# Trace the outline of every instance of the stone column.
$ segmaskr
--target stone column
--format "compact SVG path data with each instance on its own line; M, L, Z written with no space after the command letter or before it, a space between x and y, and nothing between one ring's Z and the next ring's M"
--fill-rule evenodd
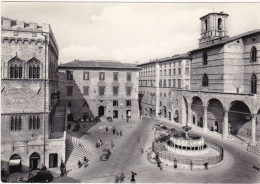
M192 123L192 108L191 110L192 103L188 103L188 120L187 124L190 126Z
M252 132L251 135L252 133L252 137L251 144L254 145L256 144L256 115L253 114L251 115L252 119L252 130L251 128Z
M224 110L224 116L223 131L223 139L227 139L228 133L228 110Z
M204 110L204 117L203 128L203 132L206 132L207 130L207 106L203 106Z

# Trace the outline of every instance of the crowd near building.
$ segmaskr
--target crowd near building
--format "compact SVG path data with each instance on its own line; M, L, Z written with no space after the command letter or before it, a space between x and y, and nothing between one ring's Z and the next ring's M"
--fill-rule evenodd
M76 60L68 63L59 65L59 87L61 99L60 106L67 106L70 110L70 115L69 113L70 120L76 119L82 122L92 121L97 117L111 118L114 120L139 119L138 96L138 77L140 69L134 65L111 61L82 61Z
M188 124L202 131L212 132L214 135L219 134L225 139L230 135L235 135L246 142L254 145L260 137L260 62L259 56L260 40L260 30L255 30L231 37L228 36L227 23L228 14L222 12L218 13L209 13L201 18L201 35L198 48L190 51L186 54L176 55L168 58L158 59L139 65L142 69L140 73L139 83L140 111L143 116L154 116L168 119L172 122L184 125Z
M41 168L41 164L51 167L58 167L58 159L64 158L65 142L63 135L64 131L64 118L61 129L54 128L53 119L55 116L56 104L58 100L55 95L58 91L58 61L59 53L57 43L49 24L44 24L40 25L35 23L28 23L9 19L2 17L1 22L2 37L1 56L1 165L9 172L14 172L18 171L22 172ZM54 136L53 128L61 134L58 138Z

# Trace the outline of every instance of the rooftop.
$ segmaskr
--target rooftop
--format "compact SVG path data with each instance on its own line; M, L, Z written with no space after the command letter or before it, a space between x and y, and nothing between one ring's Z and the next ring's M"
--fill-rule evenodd
M122 63L118 61L104 60L91 60L85 61L75 60L69 63L61 64L57 67L61 69L64 68L78 68L76 69L83 68L96 68L113 69L132 69L136 70L141 69L134 64L126 63Z
M249 36L251 35L260 33L260 29L256 29L258 30L254 30L243 33L235 36L224 39L221 41L207 45L204 46L193 50L189 52L192 52L200 50L207 48L214 47L212 46L222 45L235 40L238 39L242 38L243 37Z
M208 13L208 14L201 17L200 19L202 19L208 16L209 15L223 15L221 16L225 15L223 16L229 16L229 15L222 11L220 13L212 12L213 13Z
M158 59L152 60L149 62L147 62L137 65L140 66L153 63L168 61L180 59L190 59L189 53L186 53L182 54L177 54L171 57L160 58Z

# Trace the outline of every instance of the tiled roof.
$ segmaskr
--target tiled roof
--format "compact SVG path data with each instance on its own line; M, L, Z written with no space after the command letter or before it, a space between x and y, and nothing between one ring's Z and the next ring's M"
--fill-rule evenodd
M135 70L141 69L134 64L126 63L122 63L117 61L103 60L100 61L96 60L91 60L85 61L75 60L69 63L61 64L57 67L62 68L95 68L118 69L137 69Z
M140 66L153 63L168 61L178 59L190 59L190 57L188 53L184 53L186 54L178 54L171 57L167 57L154 60L150 61L151 62L147 62L137 65Z
M214 47L212 46L220 45L233 41L237 39L239 39L243 37L258 33L260 33L260 29L256 29L258 30L249 31L235 36L228 38L225 39L221 41L207 45L203 47L192 50L191 52L201 50L207 48Z

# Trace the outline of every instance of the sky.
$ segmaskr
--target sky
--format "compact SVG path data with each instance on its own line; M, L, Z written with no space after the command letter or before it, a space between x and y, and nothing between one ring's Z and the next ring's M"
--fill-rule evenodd
M251 30L260 29L260 2L252 3L149 3L126 3L60 2L2 2L2 16L27 22L46 23L50 24L58 44L59 50L59 63L66 63L76 59L83 60L113 60L130 63L139 63L147 62L151 59L167 57L188 52L188 51L198 48L198 40L200 37L200 17L213 12L219 12L223 11L229 14L228 21L228 30L229 36L234 36Z

